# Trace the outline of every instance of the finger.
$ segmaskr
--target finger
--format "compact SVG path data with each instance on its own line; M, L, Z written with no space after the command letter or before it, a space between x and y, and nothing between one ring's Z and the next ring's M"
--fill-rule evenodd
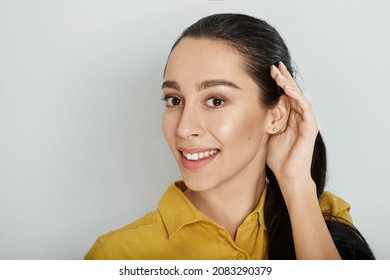
M282 73L276 66L272 65L271 67L271 71L270 73L272 77L276 82L279 86L283 88L287 83L288 82L286 78Z
M281 73L288 81L292 81L292 83L286 83L284 87L284 91L288 96L293 98L295 102L292 103L295 104L300 105L294 107L297 111L303 115L306 120L309 116L310 117L314 118L314 113L312 109L312 105L303 93L286 67L283 62L279 62L278 68L281 72ZM304 113L309 113L307 114Z
M290 113L288 121L288 126L296 135L298 132L298 119L302 118L301 115L301 114L294 110L291 110Z
M270 73L273 79L274 79L278 86L284 89L287 86L299 92L300 90L295 81L290 74L287 78L286 75L282 73L281 69L277 68L276 66L272 65L271 68L271 73Z
M302 108L307 109L311 109L311 105L309 101L304 95L292 76L283 62L279 62L278 69L281 73L290 83L286 83L285 86L284 90L286 91L287 90L290 94L298 103Z
M291 99L292 108L296 110L301 113L304 111L311 110L311 106L310 102L307 99L301 92L296 90L288 85L285 85L284 90L284 91L288 97L289 96Z
M299 88L291 74L288 70L284 63L280 61L278 65L278 69L286 78L288 80L294 84L298 90Z
M288 85L298 91L300 91L300 90L294 79L289 72L285 66L282 62L280 62L277 67L273 65L272 67L271 65L271 75L280 87L284 88L285 85Z
M311 105L307 99L302 93L294 80L284 64L280 61L278 69L275 65L271 67L271 75L278 85L284 89L285 93L295 101L292 104L293 108L297 110L298 112L302 113L305 111L311 111Z
M313 110L311 104L301 91L297 84L295 82L288 70L282 62L279 63L279 68L275 67L276 66L271 67L271 75L279 86L283 88L285 93L290 99L291 109L296 111L296 114L300 114L300 119L305 120L308 127L312 127L314 131L318 127ZM296 121L296 118L291 119Z
M291 102L290 102L292 110L295 110L297 114L299 113L302 119L306 121L312 125L309 126L317 127L317 124L313 109L311 104L307 99L300 91L298 92L286 86L285 89L285 93L291 98Z

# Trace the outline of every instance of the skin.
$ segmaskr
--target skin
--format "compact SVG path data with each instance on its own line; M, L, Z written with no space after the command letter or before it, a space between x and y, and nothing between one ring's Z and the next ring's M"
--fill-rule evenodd
M227 230L234 241L237 229L248 214L254 209L265 186L265 164L269 165L276 175L290 214L297 257L313 259L340 258L322 217L315 191L315 186L310 174L311 157L318 128L311 106L299 89L283 64L272 68L270 74L280 86L285 89L286 94L281 97L278 104L272 109L265 108L259 102L259 88L245 71L243 57L230 49L226 43L208 39L183 38L170 54L164 76L163 93L167 105L163 119L164 134L188 188L185 194L198 210ZM186 160L182 152L191 153L207 151L219 151L213 157L199 161ZM306 213L312 213L309 218Z
M317 135L319 130L311 105L307 99L302 93L292 77L283 63L279 63L279 68L271 67L271 76L274 78L278 85L282 87L289 98L291 108L289 118L285 128L279 133L270 138L268 145L267 163L274 173L278 181L281 191L286 203L291 222L296 255L297 259L341 259L336 247L325 223L316 195L316 186L310 175L310 170L315 141Z

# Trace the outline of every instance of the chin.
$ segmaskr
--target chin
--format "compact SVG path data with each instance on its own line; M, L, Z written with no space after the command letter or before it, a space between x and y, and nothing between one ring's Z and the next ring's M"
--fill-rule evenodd
M215 184L206 179L198 179L191 176L191 178L183 176L183 178L184 182L188 189L192 190L193 191L199 191L199 192L203 191L207 191L212 189L215 188Z

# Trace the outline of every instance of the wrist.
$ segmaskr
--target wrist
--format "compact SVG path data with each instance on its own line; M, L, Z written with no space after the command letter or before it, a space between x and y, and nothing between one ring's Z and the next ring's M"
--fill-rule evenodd
M311 178L295 180L278 180L279 185L286 204L288 209L292 208L296 205L303 206L310 201L315 201L318 203L316 183Z

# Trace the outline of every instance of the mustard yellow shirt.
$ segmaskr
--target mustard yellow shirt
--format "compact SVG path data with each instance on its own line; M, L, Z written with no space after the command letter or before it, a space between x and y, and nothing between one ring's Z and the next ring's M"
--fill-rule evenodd
M226 230L209 219L196 209L183 193L186 188L183 181L177 181L169 186L159 202L158 208L132 223L122 228L110 232L99 237L86 255L84 259L136 259L140 260L165 259L219 259L241 260L248 259L267 259L267 232L264 221L263 209L266 193L266 189L262 194L257 206L246 218L237 230L235 241L232 239ZM324 192L320 199L321 210L341 219L353 222L349 213L350 207L348 203L329 192Z

